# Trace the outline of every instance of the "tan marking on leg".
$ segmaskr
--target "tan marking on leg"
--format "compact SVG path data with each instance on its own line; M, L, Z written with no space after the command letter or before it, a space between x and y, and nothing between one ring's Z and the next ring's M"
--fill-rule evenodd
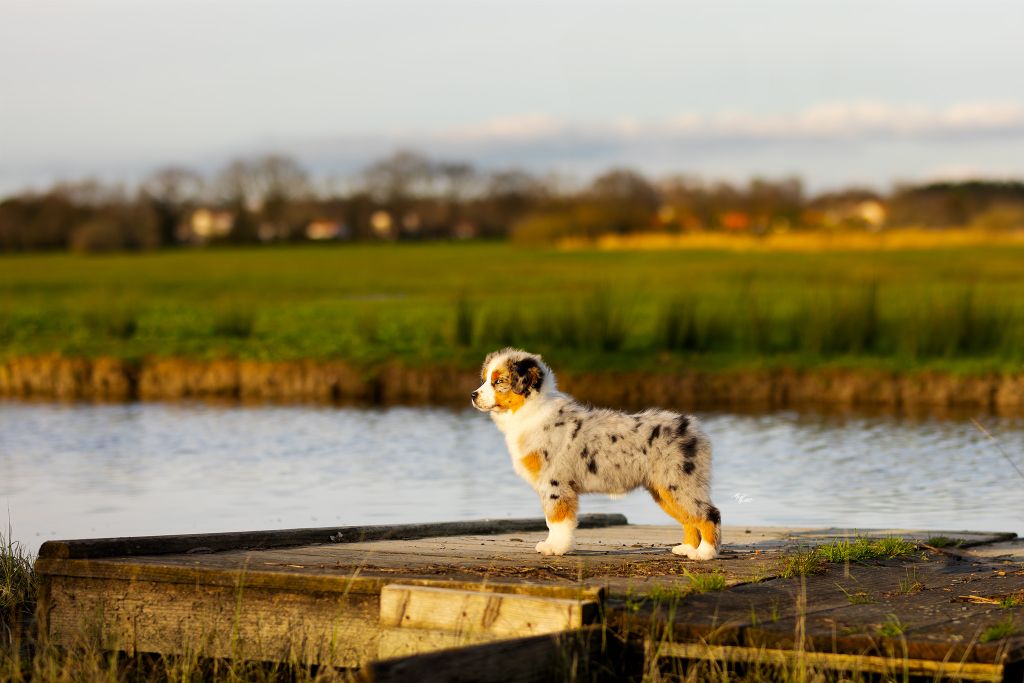
M653 498L665 512L678 521L683 528L683 544L691 545L695 548L700 544L700 537L698 533L699 525L696 520L692 517L677 503L669 490L661 488L648 489Z
M701 539L713 546L718 547L718 538L716 525L712 522L707 520L704 520L696 522L696 526L700 533Z
M556 523L564 521L568 519L575 520L578 508L578 499L574 496L564 495L555 504L549 515L545 516L548 522Z
M541 467L541 458L536 452L532 452L520 459L520 462L523 467L535 482L538 478Z

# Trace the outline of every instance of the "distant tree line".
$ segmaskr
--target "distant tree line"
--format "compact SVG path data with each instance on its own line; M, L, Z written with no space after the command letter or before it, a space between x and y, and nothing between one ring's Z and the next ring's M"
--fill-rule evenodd
M25 192L0 201L0 251L73 249L80 251L141 250L189 244L288 242L339 240L402 240L511 238L526 242L549 242L568 237L592 237L606 233L717 231L758 234L788 230L880 230L908 225L930 228L970 227L1000 230L1024 228L1024 181L978 181L898 186L886 195L858 188L810 196L797 178L754 179L743 185L678 176L653 179L631 169L611 169L581 187L518 169L484 171L462 161L433 160L415 152L399 151L374 163L341 186L318 183L293 159L278 155L235 160L211 178L185 168L169 167L158 170L133 189L91 181L56 184L44 192Z

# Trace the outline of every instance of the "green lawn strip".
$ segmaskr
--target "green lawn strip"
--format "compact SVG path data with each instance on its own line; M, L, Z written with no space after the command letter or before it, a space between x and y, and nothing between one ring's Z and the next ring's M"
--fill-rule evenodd
M541 352L559 368L572 372L619 371L805 369L829 368L897 372L925 370L968 375L1018 371L1024 348L1024 250L975 248L954 251L785 253L565 251L523 248L501 243L309 246L190 250L128 255L33 254L0 256L0 356L12 357L56 352L75 357L225 357L268 360L343 359L367 366L387 360L472 368L487 351L510 343Z

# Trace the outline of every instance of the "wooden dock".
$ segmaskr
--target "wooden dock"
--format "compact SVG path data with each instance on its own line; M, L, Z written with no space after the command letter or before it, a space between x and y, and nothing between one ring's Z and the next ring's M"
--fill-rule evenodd
M1012 534L946 531L803 529L725 527L722 557L709 563L690 562L668 552L679 540L678 528L629 525L621 515L583 515L575 555L540 557L532 546L544 536L544 520L511 520L46 542L38 555L41 626L57 644L72 645L84 637L100 638L103 647L120 651L288 662L353 669L366 680L457 680L471 670L473 680L546 680L587 671L585 678L648 678L701 666L807 668L1006 682L1024 677L1024 544ZM811 548L855 536L904 538L918 544L916 551L896 558L821 565L808 575L782 578Z

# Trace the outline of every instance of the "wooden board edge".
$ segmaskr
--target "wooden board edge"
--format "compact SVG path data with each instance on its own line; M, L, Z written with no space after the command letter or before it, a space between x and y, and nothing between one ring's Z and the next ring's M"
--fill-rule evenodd
M841 671L855 671L865 673L894 673L915 676L952 676L961 680L1002 681L1005 665L997 664L943 661L867 655L772 649L736 646L721 646L698 643L648 643L644 646L651 658L674 658L734 663L758 663L784 666L817 667Z
M957 546L963 548L969 548L995 544L1010 541L1018 538L1018 534L1011 532L960 532L963 533L970 533L978 535L982 535L991 536L991 538L972 540L968 540Z
M359 670L356 680L366 683L428 683L457 680L472 680L484 683L491 681L536 681L567 680L570 670L582 681L597 677L584 674L598 669L612 680L619 680L625 672L619 652L623 648L598 626L583 629L523 638L495 640L491 642L369 662Z
M260 568L230 569L215 567L193 567L169 564L134 563L130 561L38 558L35 564L35 571L44 585L49 577L69 577L237 587L269 588L303 592L323 592L361 594L379 594L382 587L388 584L396 584L480 592L480 591L571 600L586 600L603 601L605 594L604 586L587 584L553 585L535 583L433 578L409 578L392 575L384 576L364 576L357 574L319 574L313 575Z
M45 559L95 559L113 557L186 553L200 550L205 552L231 550L273 548L306 545L356 542L380 540L400 540L459 535L484 535L547 530L544 518L492 519L469 521L395 525L332 527L195 534L45 541L41 546L38 557ZM620 514L592 513L579 516L579 528L597 528L628 525L626 517Z
M409 578L393 576L387 579L387 583L406 585L442 588L472 591L482 591L498 593L576 600L593 600L603 604L607 591L604 585L588 584L548 584L521 582L506 582L490 580L470 581L458 579L439 579Z
M324 592L342 594L376 594L389 579L354 575L305 575L298 573L277 571L183 566L177 565L139 564L98 560L38 558L34 569L44 584L52 577L62 577L133 581L245 588L260 588L301 592Z

